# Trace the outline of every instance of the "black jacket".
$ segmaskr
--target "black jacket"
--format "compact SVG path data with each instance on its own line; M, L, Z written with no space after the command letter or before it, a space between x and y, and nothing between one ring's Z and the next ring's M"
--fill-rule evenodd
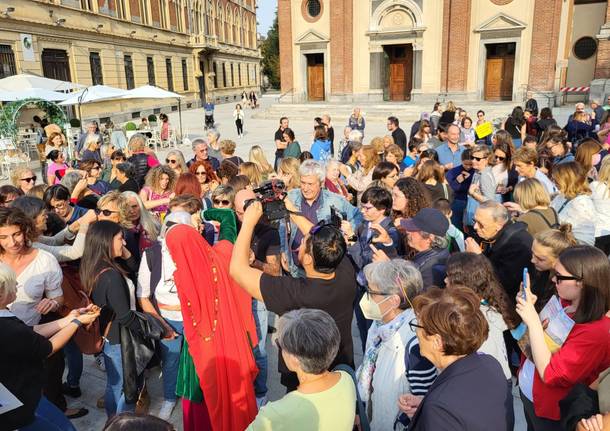
M509 419L508 409L512 407L512 395L500 365L496 359L489 355L474 353L462 358L450 365L440 373L428 391L411 421L408 431L505 431L512 430L512 425L507 423Z
M446 275L446 263L450 253L447 248L440 249L434 248L429 250L417 253L413 258L412 261L418 268L422 276L424 289L426 289L432 286L444 287L444 279Z
M144 186L145 178L147 173L149 169L148 162L148 158L147 154L143 153L134 153L128 160L134 167L136 173L134 178L137 182L140 189Z
M488 243L484 248L484 255L489 258L500 281L505 290L511 299L514 300L519 289L522 278L523 268L527 266L530 273L533 273L533 266L531 262L531 249L533 240L532 236L528 233L526 224L521 222L509 222L501 229L496 237L494 242Z

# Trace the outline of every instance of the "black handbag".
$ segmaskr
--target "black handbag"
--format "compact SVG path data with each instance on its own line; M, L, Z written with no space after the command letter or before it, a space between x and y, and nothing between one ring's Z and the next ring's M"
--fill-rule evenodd
M156 350L158 341L162 339L165 335L165 329L161 322L151 314L134 311L137 321L137 329L133 329L121 325L120 330L121 355L123 371L123 392L127 403L136 403L138 396L137 377L142 374L153 357Z

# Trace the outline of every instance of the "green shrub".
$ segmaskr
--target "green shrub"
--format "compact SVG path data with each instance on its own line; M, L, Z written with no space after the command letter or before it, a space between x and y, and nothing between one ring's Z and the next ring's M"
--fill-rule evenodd
M156 115L152 114L151 114L149 115L148 116L148 121L152 123L156 123L157 122L157 118Z
M125 126L125 130L128 131L135 131L137 130L137 126L132 122L127 122Z

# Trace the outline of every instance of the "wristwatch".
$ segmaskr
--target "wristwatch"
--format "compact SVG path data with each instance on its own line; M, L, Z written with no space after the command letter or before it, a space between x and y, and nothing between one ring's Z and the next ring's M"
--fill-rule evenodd
M71 320L71 323L75 323L79 328L83 326L83 323L79 320L76 318L75 318Z

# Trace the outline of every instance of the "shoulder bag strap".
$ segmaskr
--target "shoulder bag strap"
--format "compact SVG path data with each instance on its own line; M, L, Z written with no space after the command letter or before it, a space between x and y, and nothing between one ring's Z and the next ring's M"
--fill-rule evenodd
M553 223L552 225L543 214L539 211L534 209L529 211L530 213L534 213L535 214L545 222L550 229L554 228L553 227ZM553 210L554 217L558 224L557 215L554 209Z
M572 199L566 199L564 203L561 206L557 212L557 214L561 213L561 212Z
M357 379L355 373L353 369L347 365L343 364L338 364L332 371L343 371L349 374L352 379L355 386L356 396L356 413L359 417L360 421L360 431L370 431L370 426L365 407L364 403L361 398L358 389Z

